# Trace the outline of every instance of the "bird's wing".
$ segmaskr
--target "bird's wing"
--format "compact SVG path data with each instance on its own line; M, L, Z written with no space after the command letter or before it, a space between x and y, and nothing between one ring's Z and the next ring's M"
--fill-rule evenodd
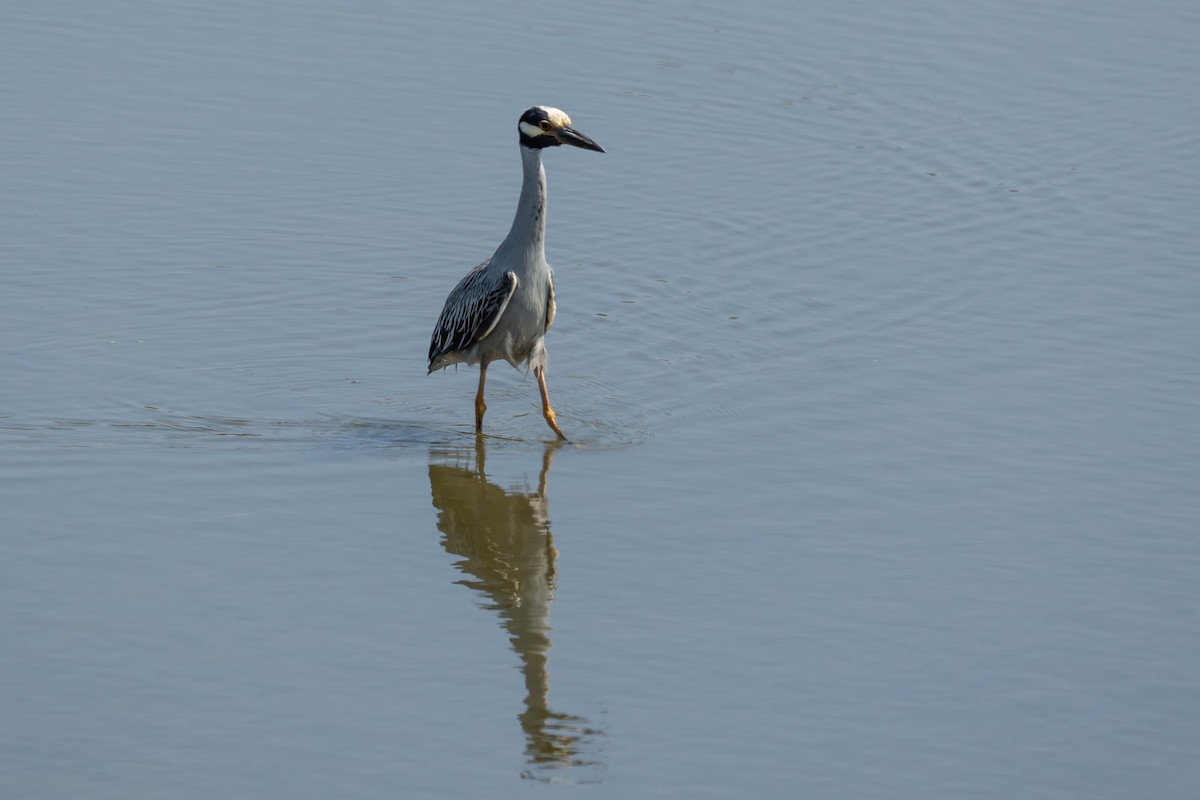
M545 327L544 331L548 331L553 323L556 313L555 291L553 281L553 271L551 268L548 273L547 288L547 298Z
M496 326L515 290L518 282L514 272L508 271L499 276L489 275L486 268L490 261L485 261L466 275L448 296L432 336L429 353L430 364L441 355L463 349L489 335Z

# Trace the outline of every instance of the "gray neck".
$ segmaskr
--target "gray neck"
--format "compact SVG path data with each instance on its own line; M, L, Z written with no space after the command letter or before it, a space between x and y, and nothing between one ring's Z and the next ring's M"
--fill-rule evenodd
M523 182L515 216L509 234L497 250L497 255L506 254L510 258L544 261L544 241L546 196L546 179L540 156L540 150L519 145L523 166Z

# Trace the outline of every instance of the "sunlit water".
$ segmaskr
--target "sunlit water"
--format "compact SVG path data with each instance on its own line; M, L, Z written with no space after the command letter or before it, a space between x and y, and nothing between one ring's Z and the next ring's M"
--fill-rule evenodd
M910 4L386 5L73 3L0 9L0 686L0 795L7 797L512 797L545 782L609 797L1188 797L1200 790L1200 617L1197 465L1200 460L1199 250L1198 11L1187 3L929 3ZM550 256L560 310L549 340L551 394L570 445L548 444L534 380L500 365L489 372L487 438L472 435L473 369L424 376L427 339L447 291L505 235L520 181L515 119L531 103L561 105L608 153L548 152Z

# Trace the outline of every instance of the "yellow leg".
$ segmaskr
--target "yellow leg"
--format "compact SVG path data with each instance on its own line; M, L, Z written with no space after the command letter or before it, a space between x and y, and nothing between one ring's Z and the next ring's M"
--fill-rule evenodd
M476 433L482 433L482 429L483 417L487 407L484 400L484 393L487 364L486 362L481 362L480 367L480 373L478 389L475 400L475 409Z
M566 438L559 428L556 422L556 416L550 404L547 386L543 370L536 371L542 403L542 409L544 417L549 426L556 434L559 440L566 440Z

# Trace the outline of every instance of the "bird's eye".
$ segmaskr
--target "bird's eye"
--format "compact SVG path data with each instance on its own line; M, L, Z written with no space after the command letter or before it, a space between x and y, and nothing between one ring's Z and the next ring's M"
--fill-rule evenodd
M550 133L553 127L549 120L543 120L539 122L539 129L546 133Z

